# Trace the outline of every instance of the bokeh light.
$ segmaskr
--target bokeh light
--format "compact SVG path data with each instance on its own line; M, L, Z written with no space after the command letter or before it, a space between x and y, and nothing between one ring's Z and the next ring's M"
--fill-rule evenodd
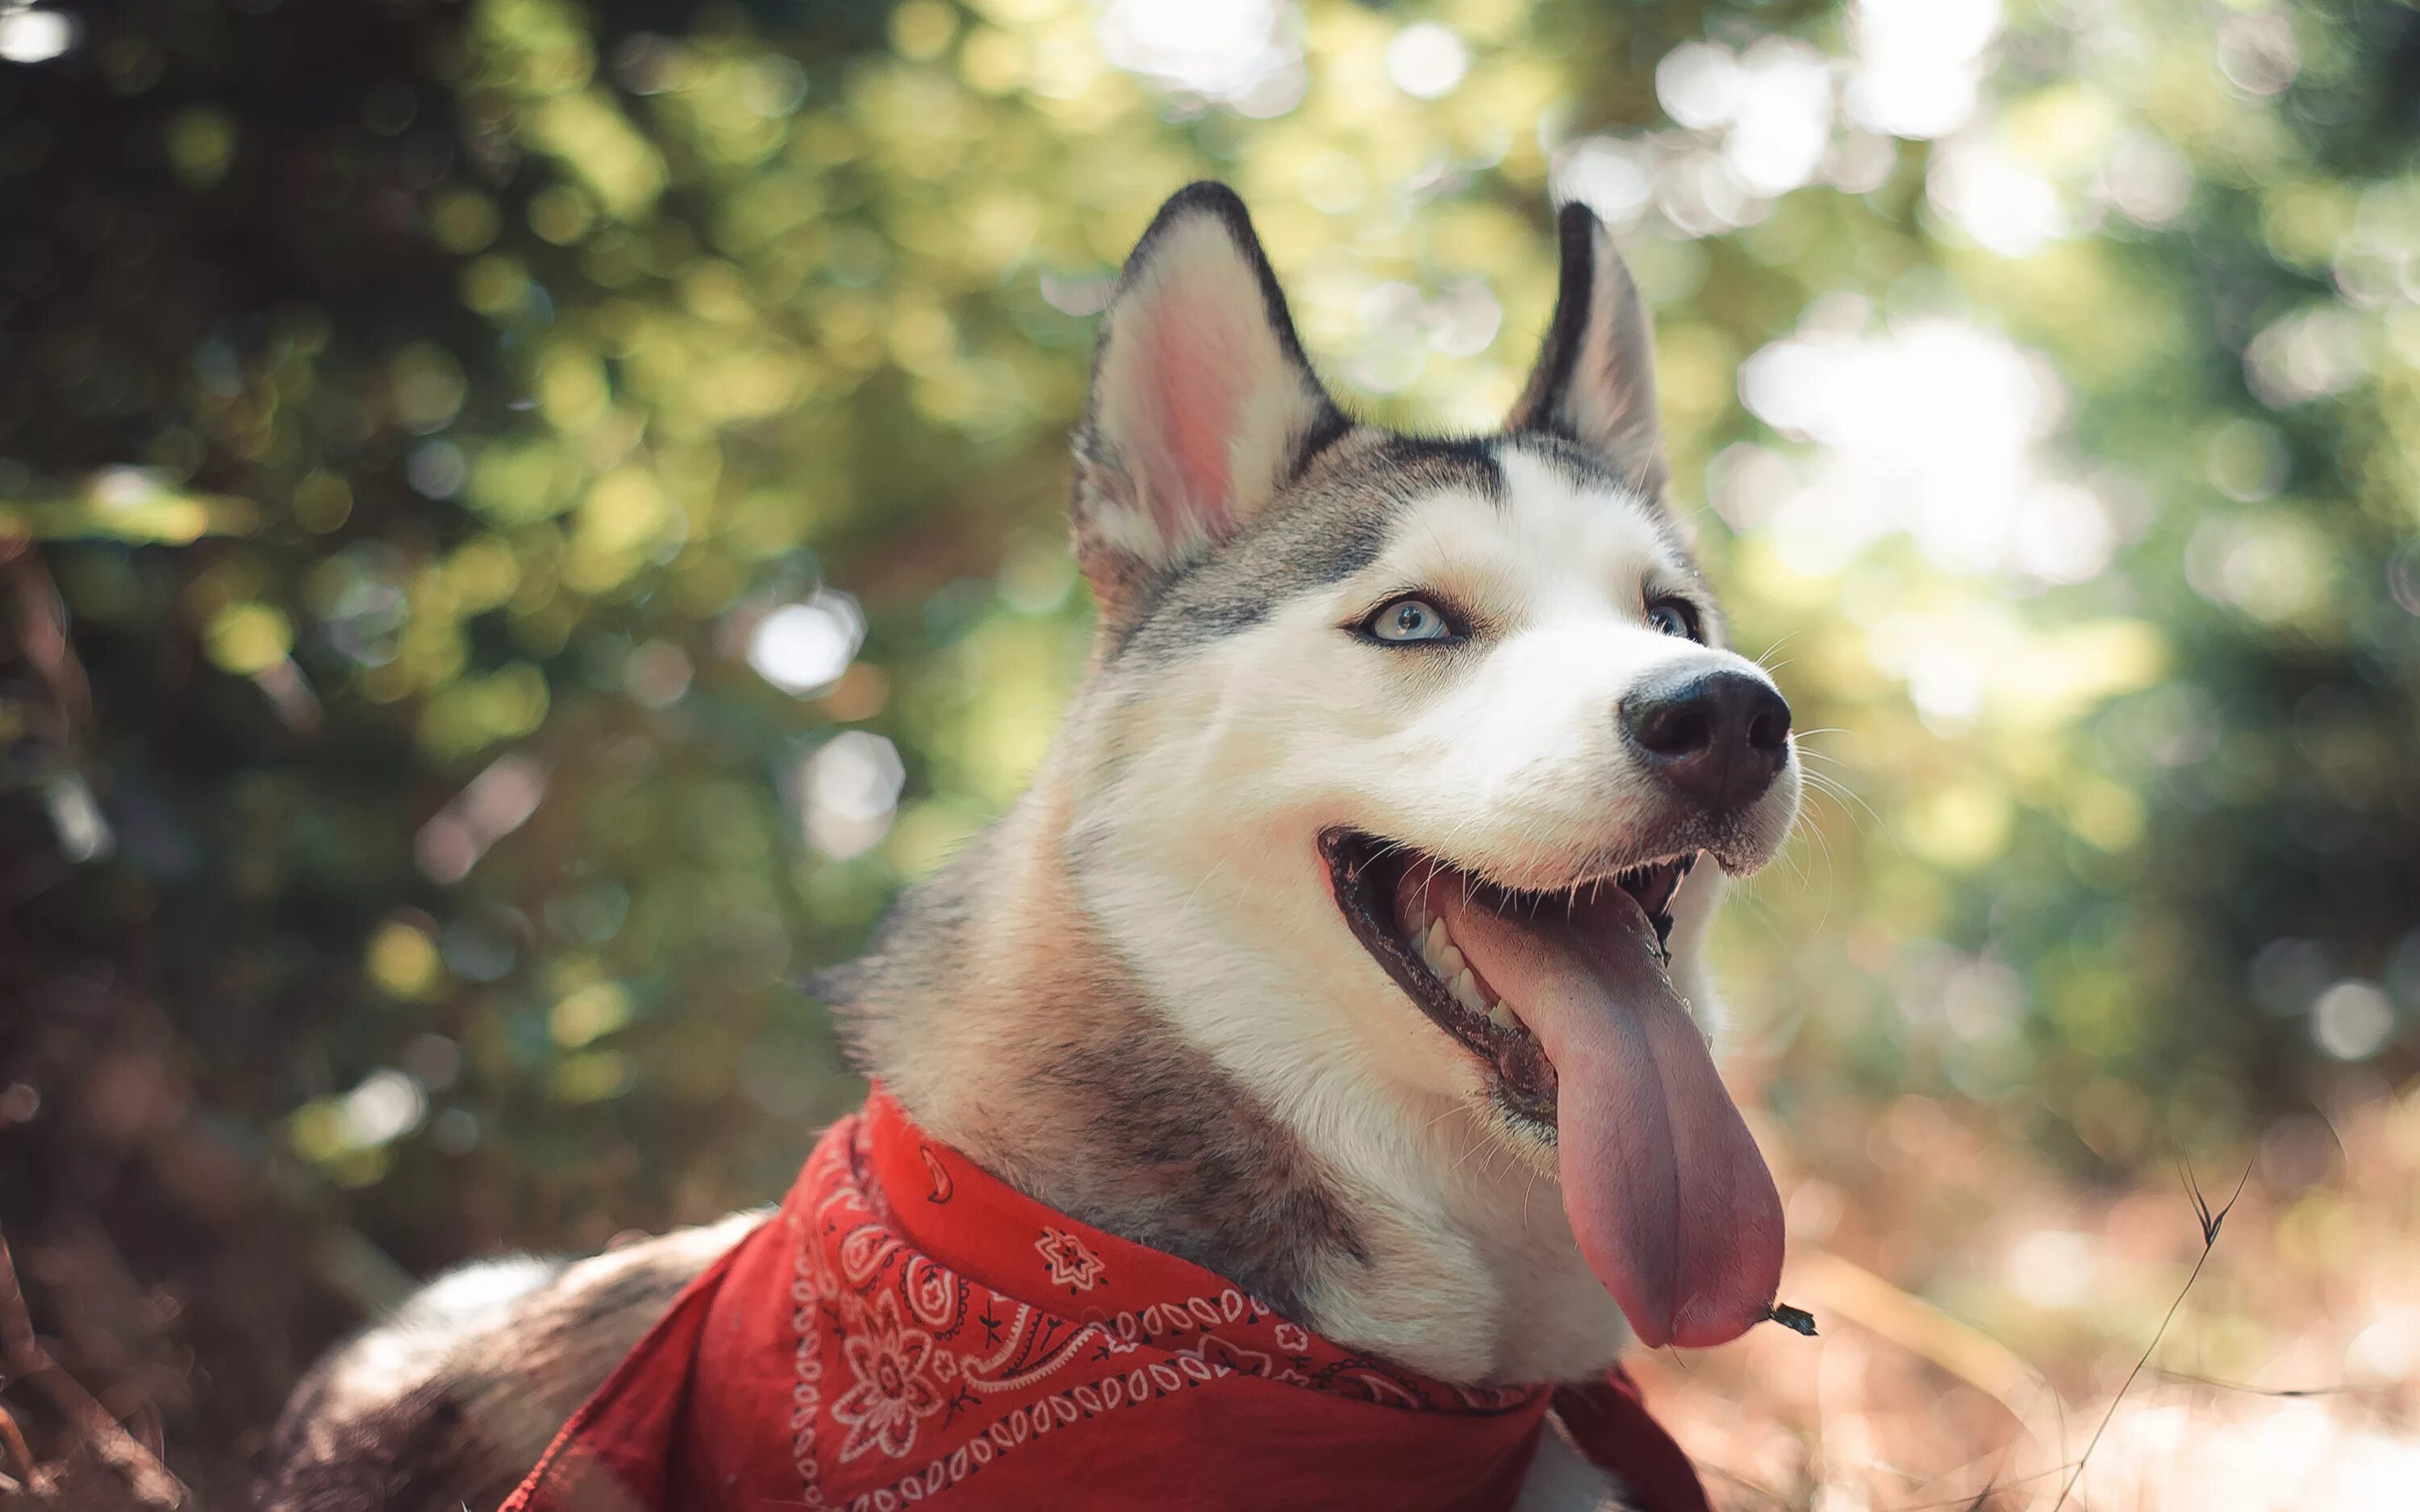
M76 43L80 29L74 18L57 11L36 7L13 0L0 8L0 60L26 66L47 63L67 54Z

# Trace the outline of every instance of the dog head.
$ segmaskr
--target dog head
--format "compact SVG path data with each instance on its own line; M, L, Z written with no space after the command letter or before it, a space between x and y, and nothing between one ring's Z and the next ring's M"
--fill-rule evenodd
M1443 1209L1488 1200L1450 1170L1439 1127L1459 1125L1557 1175L1575 1251L1647 1342L1715 1343L1763 1317L1778 1279L1781 1222L1773 1182L1713 1069L1699 947L1722 881L1768 862L1792 825L1800 779L1787 704L1760 667L1726 647L1723 617L1668 507L1647 315L1609 237L1584 207L1561 211L1561 289L1541 358L1501 435L1440 442L1353 424L1326 394L1300 348L1281 293L1234 194L1205 183L1172 198L1133 253L1105 314L1072 505L1078 560L1101 606L1094 671L1065 737L1071 874L1109 941L1179 1028L1245 1079L1353 1181L1429 1184Z

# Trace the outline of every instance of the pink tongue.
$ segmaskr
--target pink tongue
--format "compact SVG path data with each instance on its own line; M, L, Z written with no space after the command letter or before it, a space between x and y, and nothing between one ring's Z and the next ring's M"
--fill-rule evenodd
M1583 1256L1647 1346L1707 1347L1733 1339L1766 1317L1778 1288L1783 1243L1782 1211L1772 1177L1714 1065L1705 1041L1657 961L1652 927L1626 893L1590 906L1575 925L1526 926L1462 903L1459 887L1434 888L1452 936L1479 973L1539 1038L1558 1074L1559 1166L1566 1211Z

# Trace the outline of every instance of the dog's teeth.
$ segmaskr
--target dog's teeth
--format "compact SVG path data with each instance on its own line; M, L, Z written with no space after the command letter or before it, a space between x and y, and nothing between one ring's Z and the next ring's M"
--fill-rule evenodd
M1474 974L1466 968L1457 968L1457 973L1451 977L1451 994L1461 1005L1474 1011L1485 1011L1486 1005L1477 986Z
M1465 969L1466 960L1456 947L1450 943L1443 946L1438 954L1438 963L1439 975L1449 980L1456 980L1468 976Z
M1425 960L1434 967L1441 958L1441 952L1450 945L1450 937L1443 919L1439 918L1431 924L1420 944L1421 952Z
M1487 1010L1487 1015L1490 1022L1497 1027L1509 1031L1519 1032L1525 1027L1505 1003L1500 999Z

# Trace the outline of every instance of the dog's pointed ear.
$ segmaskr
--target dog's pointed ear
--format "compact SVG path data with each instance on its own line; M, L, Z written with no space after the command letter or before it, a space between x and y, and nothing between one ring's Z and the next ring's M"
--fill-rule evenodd
M1154 580L1182 569L1244 528L1291 479L1306 456L1347 425L1302 354L1286 305L1240 199L1224 185L1201 181L1169 199L1129 256L1106 309L1095 353L1088 414L1078 439L1073 520L1078 556L1109 621L1119 620Z
M1609 233L1584 204L1565 204L1559 216L1559 287L1550 326L1536 365L1505 426L1509 432L1550 434L1582 446L1651 498L1662 497L1668 479L1661 428L1656 410L1652 333L1649 314Z

